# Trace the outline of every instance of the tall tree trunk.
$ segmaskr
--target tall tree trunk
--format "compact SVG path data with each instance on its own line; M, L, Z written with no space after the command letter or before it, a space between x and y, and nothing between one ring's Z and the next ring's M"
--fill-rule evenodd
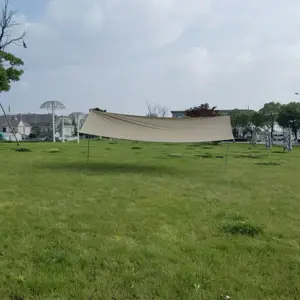
M297 135L298 131L298 127L297 126L293 126L292 130L295 138L296 143L298 139L298 133Z
M273 140L274 126L274 122L271 126L271 138L273 142Z

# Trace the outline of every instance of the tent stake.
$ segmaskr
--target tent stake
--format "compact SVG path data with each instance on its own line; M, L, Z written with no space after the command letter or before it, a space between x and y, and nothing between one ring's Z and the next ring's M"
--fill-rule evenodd
M228 158L229 146L229 142L227 142L226 152L225 161L225 174L227 170Z
M90 150L90 135L88 135L88 146L87 159L87 164L89 162Z

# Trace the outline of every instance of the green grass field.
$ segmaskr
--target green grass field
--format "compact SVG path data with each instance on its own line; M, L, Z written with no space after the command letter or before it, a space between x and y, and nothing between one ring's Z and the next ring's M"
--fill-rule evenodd
M300 149L295 148L291 153L283 153L280 147L267 152L262 145L252 149L247 145L230 145L227 168L225 174L225 157L226 145L176 145L145 143L91 141L89 165L86 163L87 143L25 144L32 152L16 152L14 144L0 144L1 165L0 170L0 299L41 299L45 300L84 299L209 299L223 299L227 294L233 300L259 300L300 299ZM61 151L54 154L48 151L57 146Z

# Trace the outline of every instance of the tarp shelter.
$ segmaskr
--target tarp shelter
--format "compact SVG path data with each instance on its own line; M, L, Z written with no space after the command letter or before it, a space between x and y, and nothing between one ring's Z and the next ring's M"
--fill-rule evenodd
M191 117L181 118L162 118L143 116L126 115L96 111L97 110L91 110L80 132L85 134L109 137L119 139L155 142L183 143L220 141L233 140L230 116L225 116L190 118Z

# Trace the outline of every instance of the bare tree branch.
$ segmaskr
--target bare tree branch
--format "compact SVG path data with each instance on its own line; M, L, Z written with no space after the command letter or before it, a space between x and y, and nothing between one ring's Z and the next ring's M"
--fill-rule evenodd
M168 115L169 111L169 109L167 107L161 106L159 108L159 113L160 117L166 117Z
M26 45L24 41L24 37L26 36L26 31L24 31L18 36L14 36L13 33L13 28L20 25L20 24L14 21L13 19L17 12L9 9L9 1L11 0L4 0L4 6L2 9L0 17L0 50L4 50L8 45L14 44L18 46L22 46L26 48Z
M159 105L154 104L152 105L148 103L147 104L148 111L147 116L152 117L166 117L168 115L169 109L166 107Z

